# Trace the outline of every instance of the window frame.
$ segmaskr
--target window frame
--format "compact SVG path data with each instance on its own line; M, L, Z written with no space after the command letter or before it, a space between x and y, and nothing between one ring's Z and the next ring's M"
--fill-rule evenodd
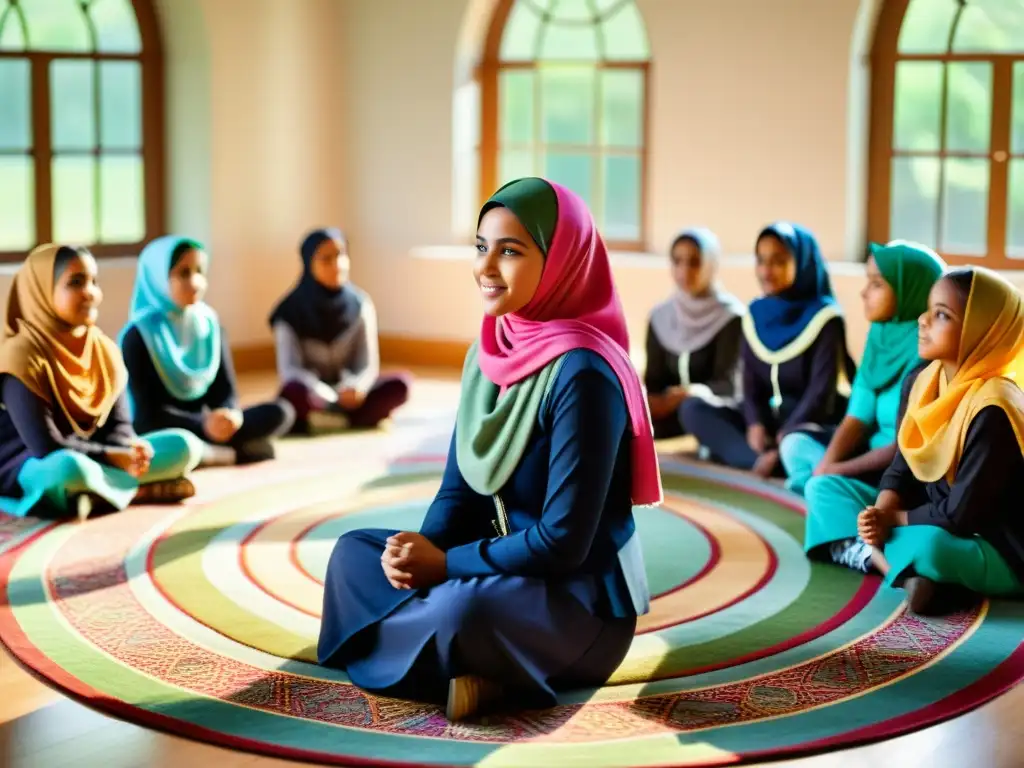
M940 250L941 242L929 243L951 265L983 266L995 269L1024 270L1024 258L1011 258L1006 252L1010 208L1009 193L1010 160L1014 158L1011 143L1013 99L1013 68L1015 62L1024 62L1024 53L954 53L951 44L965 6L960 7L952 23L945 53L900 53L899 38L903 22L912 0L886 0L880 11L871 52L871 72L869 137L868 141L867 234L870 241L885 243L890 239L891 225L892 159L896 153L893 144L895 124L897 66L900 61L951 62L984 62L992 65L992 106L988 156L989 174L987 217L987 254L980 256L951 253ZM972 154L946 150L947 98L944 88L940 103L940 150L921 154L937 158L964 156ZM941 227L941 211L945 189L940 176L938 205Z
M498 0L485 40L483 55L475 72L480 94L479 169L478 203L480 208L497 188L499 176L500 148L500 72L507 70L535 70L545 62L558 63L554 60L502 61L500 54L502 40L508 19L517 0ZM650 78L651 60L649 56L646 61L613 61L598 59L592 63L597 70L623 70L640 72L643 83L643 94L641 144L636 154L640 163L640 200L639 238L635 240L605 240L606 247L613 251L647 252L650 119ZM588 63L575 60L571 64Z
M141 148L139 154L143 164L144 237L136 243L83 244L98 258L136 255L147 242L161 235L165 226L165 160L163 48L158 19L152 0L131 0L139 31L141 50L136 54L97 52L44 51L28 49L20 51L0 50L0 59L28 60L30 68L30 104L32 147L34 182L34 208L37 245L52 242L53 229L52 172L52 144L50 90L50 62L57 60L132 61L140 64ZM0 251L0 264L24 261L26 251ZM93 157L100 157L102 146L93 150Z

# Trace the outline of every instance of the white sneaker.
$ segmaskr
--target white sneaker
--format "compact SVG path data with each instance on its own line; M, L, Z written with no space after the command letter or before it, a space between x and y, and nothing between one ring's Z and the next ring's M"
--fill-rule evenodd
M79 493L75 499L74 508L75 506L78 521L83 522L91 515L93 508L93 504L92 497L87 493Z

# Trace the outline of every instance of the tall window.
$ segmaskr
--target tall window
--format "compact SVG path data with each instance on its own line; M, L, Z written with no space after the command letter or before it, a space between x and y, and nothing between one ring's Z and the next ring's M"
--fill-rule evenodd
M129 254L161 230L163 213L160 49L155 16L148 0L0 0L0 259L20 259L37 243L54 241L86 245L99 255Z
M1015 268L1024 267L1024 130L1024 5L1018 0L889 0L882 12L874 43L869 218L870 239L908 238L931 244L952 262Z
M481 72L481 196L485 198L505 181L528 175L545 176L574 190L587 202L611 248L643 249L646 173L645 147L649 61L649 49L644 22L632 0L502 0L493 21Z

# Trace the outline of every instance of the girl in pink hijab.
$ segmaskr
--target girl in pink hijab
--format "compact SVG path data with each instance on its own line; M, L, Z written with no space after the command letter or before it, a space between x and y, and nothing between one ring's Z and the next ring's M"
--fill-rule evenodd
M485 312L480 335L466 356L458 416L442 484L418 533L371 529L349 532L338 541L328 567L318 655L321 664L344 669L355 684L381 694L445 703L448 719L461 720L490 705L534 707L555 705L562 690L601 686L618 667L630 647L637 619L649 609L649 590L631 507L659 503L661 488L645 394L628 356L628 334L605 247L584 202L567 188L539 178L525 178L506 184L484 205L479 219L474 274Z

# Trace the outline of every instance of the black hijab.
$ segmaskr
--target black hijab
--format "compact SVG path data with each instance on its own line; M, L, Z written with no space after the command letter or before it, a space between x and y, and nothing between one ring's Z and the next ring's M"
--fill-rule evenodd
M331 239L346 240L341 231L335 228L325 228L312 231L305 238L300 249L303 266L303 273L297 285L280 302L268 318L271 326L279 322L287 323L300 339L313 339L328 343L333 341L355 323L360 314L362 298L358 291L347 283L339 289L330 289L319 283L313 276L310 270L312 259L318 247L324 242Z

